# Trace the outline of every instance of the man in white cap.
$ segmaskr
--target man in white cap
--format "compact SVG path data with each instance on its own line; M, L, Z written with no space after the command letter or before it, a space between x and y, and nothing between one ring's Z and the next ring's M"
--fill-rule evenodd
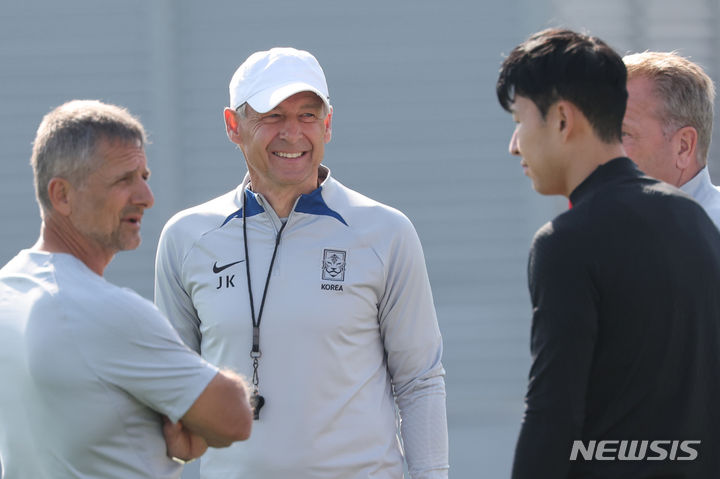
M420 242L411 223L402 213L352 191L331 177L330 170L322 164L325 144L331 140L332 109L324 73L312 54L290 48L276 48L251 55L236 71L230 83L230 107L224 110L227 135L242 151L249 171L237 189L204 204L179 213L168 222L161 236L156 263L156 304L169 316L185 342L212 362L228 366L251 377L255 410L254 439L240 447L209 451L200 462L203 478L398 478L403 476L403 454L412 478L447 478L448 452L442 343ZM399 418L401 422L402 447L397 436Z

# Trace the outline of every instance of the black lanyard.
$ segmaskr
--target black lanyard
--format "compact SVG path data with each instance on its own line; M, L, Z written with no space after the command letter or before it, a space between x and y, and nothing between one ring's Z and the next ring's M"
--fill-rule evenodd
M252 291L249 259L246 220L246 196L249 192L244 190L243 195L243 211L242 215L243 223L243 233L248 291L251 313L251 317L253 329L253 342L250 354L253 364L253 374L252 378L253 390L250 400L254 413L254 419L259 420L259 412L265 402L264 397L259 394L259 379L258 372L259 360L262 355L259 341L260 325L271 276L282 233L287 223L283 223L278 232L276 237L274 249L270 265L268 271L257 319L255 315L254 301Z

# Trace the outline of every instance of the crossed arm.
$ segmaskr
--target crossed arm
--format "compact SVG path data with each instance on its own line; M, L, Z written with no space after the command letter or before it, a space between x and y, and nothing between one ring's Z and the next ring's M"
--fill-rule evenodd
M173 424L168 418L164 419L163 432L166 442L168 456L183 461L188 461L201 456L209 447L226 447L237 441L246 440L250 435L252 424L252 411L249 404L246 383L240 376L228 370L222 370L215 376L179 422Z

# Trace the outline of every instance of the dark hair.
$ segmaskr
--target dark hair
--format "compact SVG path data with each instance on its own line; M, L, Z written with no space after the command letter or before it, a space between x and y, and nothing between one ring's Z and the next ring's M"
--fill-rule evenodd
M535 104L544 118L550 107L559 100L566 100L577 106L587 119L599 138L608 144L621 141L621 132L628 94L626 89L627 73L623 60L616 52L600 39L565 29L548 29L534 34L525 41L513 49L502 65L496 87L499 102L505 110L510 111L516 95L527 97Z

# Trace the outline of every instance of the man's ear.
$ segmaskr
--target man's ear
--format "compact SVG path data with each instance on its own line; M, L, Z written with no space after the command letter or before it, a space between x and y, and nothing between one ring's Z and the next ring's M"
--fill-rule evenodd
M691 126L686 126L681 128L673 135L672 142L673 151L677 168L683 170L700 166L696 163L697 145L697 139L698 135L696 129Z
M564 100L560 100L550 107L553 112L553 126L560 135L564 141L566 141L575 127L576 114L575 107L570 103Z
M327 143L331 140L332 134L332 122L333 110L332 106L330 106L329 111L325 119L324 118L325 130L324 140L326 144Z
M228 137L233 143L240 144L241 139L240 134L240 126L238 118L238 112L230 108L226 107L223 111L226 128L226 132Z
M68 181L64 178L54 177L48 182L48 195L53 209L63 216L68 216L72 213L72 208L70 199L71 195L72 187Z

